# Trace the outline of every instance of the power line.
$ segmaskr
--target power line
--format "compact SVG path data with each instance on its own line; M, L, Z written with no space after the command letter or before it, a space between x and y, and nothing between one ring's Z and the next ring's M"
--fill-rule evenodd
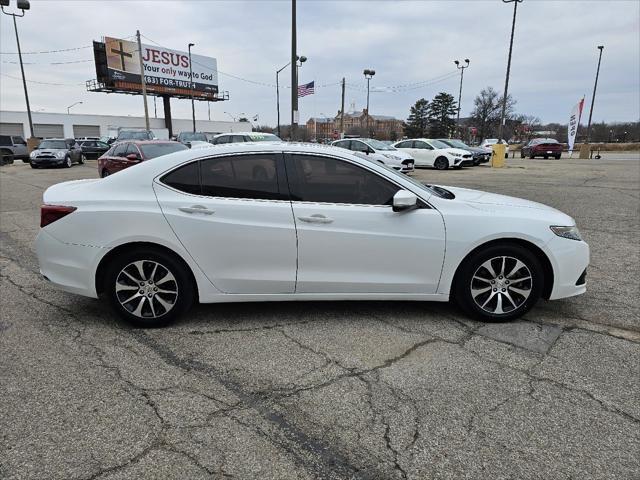
M78 83L72 84L58 83L44 82L32 80L26 80L27 82L32 83L45 85L58 86L74 86L85 85L85 82ZM0 74L2 76L16 80L23 80L19 77L15 77L7 74L1 73Z
M54 50L43 51L25 52L20 52L24 55L49 54L52 53L60 53L64 52L75 51L88 48L93 48L93 45L87 45L89 46L84 46L64 49ZM18 55L18 52L0 52L0 55Z
M86 60L80 60L60 62L23 62L24 65L55 65L72 64L81 63L94 62L94 59L90 59ZM0 63L9 64L18 64L21 62L15 61L4 61L4 60Z

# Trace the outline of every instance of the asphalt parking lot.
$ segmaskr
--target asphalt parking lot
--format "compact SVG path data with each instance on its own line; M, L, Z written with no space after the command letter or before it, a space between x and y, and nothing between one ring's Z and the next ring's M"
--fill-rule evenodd
M38 230L40 198L45 187L64 180L97 177L95 161L69 169L33 170L20 162L0 169L0 283L0 479L234 478L239 479L461 479L527 479L640 478L640 154L608 154L601 160L509 160L505 170L485 166L457 171L419 170L414 176L426 182L483 189L547 203L573 216L593 251L586 295L539 305L519 323L485 324L469 321L453 307L443 304L360 302L200 305L177 325L161 330L134 330L118 321L103 302L56 291L39 276L32 242Z

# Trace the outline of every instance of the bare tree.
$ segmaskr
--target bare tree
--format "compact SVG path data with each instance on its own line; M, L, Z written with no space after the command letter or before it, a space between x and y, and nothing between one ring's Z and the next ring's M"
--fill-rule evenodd
M490 86L483 89L474 101L474 109L471 115L473 121L478 131L479 137L483 139L494 135L499 125L503 100L495 90ZM506 102L505 119L509 119L513 117L514 109L516 102L509 94Z

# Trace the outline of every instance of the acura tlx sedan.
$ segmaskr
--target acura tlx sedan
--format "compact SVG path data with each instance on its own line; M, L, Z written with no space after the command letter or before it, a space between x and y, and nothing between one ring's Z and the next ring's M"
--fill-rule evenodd
M36 246L42 274L51 282L69 292L95 298L105 295L120 315L137 326L153 327L169 324L195 303L293 300L390 300L455 301L471 316L490 321L515 319L531 309L539 298L557 299L585 293L589 248L581 238L573 219L555 209L529 201L466 189L424 185L381 164L336 147L268 142L227 144L177 152L142 163L102 179L72 181L54 185L45 191Z

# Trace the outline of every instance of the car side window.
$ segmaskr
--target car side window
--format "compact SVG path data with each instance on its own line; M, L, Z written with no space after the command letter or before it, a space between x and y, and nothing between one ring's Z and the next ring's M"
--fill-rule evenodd
M26 143L24 139L21 138L23 137L12 137L13 139L13 143L16 144L26 145Z
M339 159L304 155L292 155L289 163L296 172L289 177L292 200L309 202L366 205L392 205L392 199L400 188L376 174L359 166Z
M161 178L161 181L165 184L177 190L187 193L201 195L200 174L200 166L198 161L196 161L180 167Z
M110 146L106 143L102 142L96 142L96 146L102 148L107 148Z
M412 148L420 149L433 150L433 149L430 145L423 141L414 141L414 147Z
M123 156L125 156L125 157L131 154L134 154L139 157L140 156L139 152L137 148L134 143L129 143L127 147Z
M218 137L215 142L215 144L221 144L230 143L231 136L227 135L223 135L225 136Z
M371 151L370 147L364 143L359 141L353 141L351 142L351 146L350 148L352 151L365 152Z
M337 142L333 145L335 146L346 149L350 149L350 143L352 143L348 140L344 140L342 141Z
M124 143L117 145L113 150L113 151L111 155L117 157L124 157L127 147L130 144L126 143Z
M245 141L245 140L244 136L240 135L233 135L231 138L231 143L240 143Z
M276 172L276 157L272 154L252 154L214 158L201 161L201 172L202 194L207 196L250 199L261 199L266 200L281 199Z
M412 148L412 142L410 141L403 141L396 145L396 148Z

